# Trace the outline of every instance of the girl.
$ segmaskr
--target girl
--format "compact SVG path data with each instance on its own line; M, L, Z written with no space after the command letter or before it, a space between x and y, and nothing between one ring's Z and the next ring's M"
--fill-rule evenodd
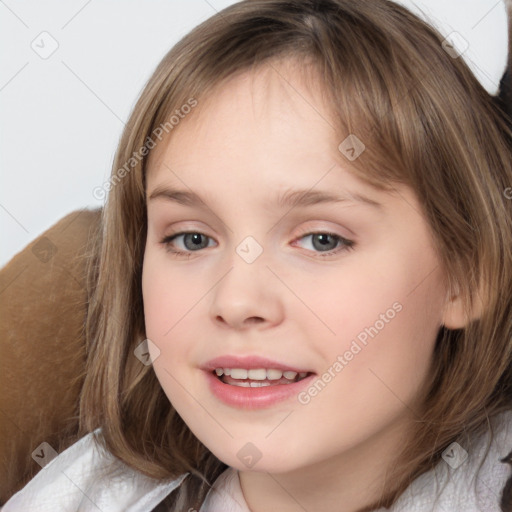
M502 99L491 97L438 33L401 6L385 0L252 0L232 5L197 27L167 54L149 81L128 122L117 153L96 251L91 257L89 310L87 324L88 365L80 403L80 440L57 457L5 505L4 510L330 511L510 511L509 453L512 449L512 192L511 125Z

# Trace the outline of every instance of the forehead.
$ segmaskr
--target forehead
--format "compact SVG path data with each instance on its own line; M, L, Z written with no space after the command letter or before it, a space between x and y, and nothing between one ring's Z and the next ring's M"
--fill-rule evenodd
M231 155L238 158L252 149L263 146L268 149L276 149L276 145L294 141L296 150L287 155L289 160L308 158L318 157L318 152L328 152L330 158L339 157L337 137L329 107L325 102L326 94L313 65L299 65L294 59L271 61L256 68L227 78L198 100L198 105L175 126L150 153L147 168L149 173L160 165L162 160L179 165L199 158L210 158L215 160ZM282 154L286 154L287 147L282 147Z
M340 134L335 128L324 87L314 66L302 68L294 61L274 61L258 68L228 78L203 97L198 98L198 105L151 151L149 163L146 167L146 194L151 194L157 186L163 185L175 189L194 189L202 197L230 197L236 202L234 195L242 194L246 198L265 197L266 204L274 202L270 197L281 198L291 189L332 191L336 195L356 195L372 197L377 188L364 180L364 174L353 173L351 162L339 150ZM380 193L377 202L385 198Z

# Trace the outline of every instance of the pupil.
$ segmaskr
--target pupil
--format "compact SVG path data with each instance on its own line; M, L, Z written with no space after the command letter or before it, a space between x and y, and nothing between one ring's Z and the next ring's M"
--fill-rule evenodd
M199 247L197 246L202 244L200 242L201 240L201 236L203 236L199 233L188 233L187 235L186 233L184 240L185 244L189 250L193 250L198 248ZM188 247L188 245L185 241L192 239L192 243L196 245L191 246L193 247ZM201 248L205 246L204 242L200 248Z
M325 234L318 234L313 237L313 244L316 248L325 249L327 245L328 244L329 244L328 238L331 237L333 246L329 248L334 249L336 245L336 240L331 236L333 235ZM315 245L315 241L316 241L320 242L318 247Z

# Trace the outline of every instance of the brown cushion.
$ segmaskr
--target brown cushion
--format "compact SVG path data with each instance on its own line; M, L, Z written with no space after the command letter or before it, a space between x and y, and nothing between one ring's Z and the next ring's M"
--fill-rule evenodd
M99 225L101 210L78 210L66 216L13 257L0 271L0 504L4 503L42 468L31 454L44 441L59 453L69 445L78 428L78 398L82 383L85 360L84 322L87 310L87 298L85 274L88 245Z

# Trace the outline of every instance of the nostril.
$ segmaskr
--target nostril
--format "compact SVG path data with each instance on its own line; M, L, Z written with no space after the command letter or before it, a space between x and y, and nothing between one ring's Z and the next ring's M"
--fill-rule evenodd
M264 321L265 320L261 317L251 317L245 320L247 321L245 322L250 323L260 323Z

